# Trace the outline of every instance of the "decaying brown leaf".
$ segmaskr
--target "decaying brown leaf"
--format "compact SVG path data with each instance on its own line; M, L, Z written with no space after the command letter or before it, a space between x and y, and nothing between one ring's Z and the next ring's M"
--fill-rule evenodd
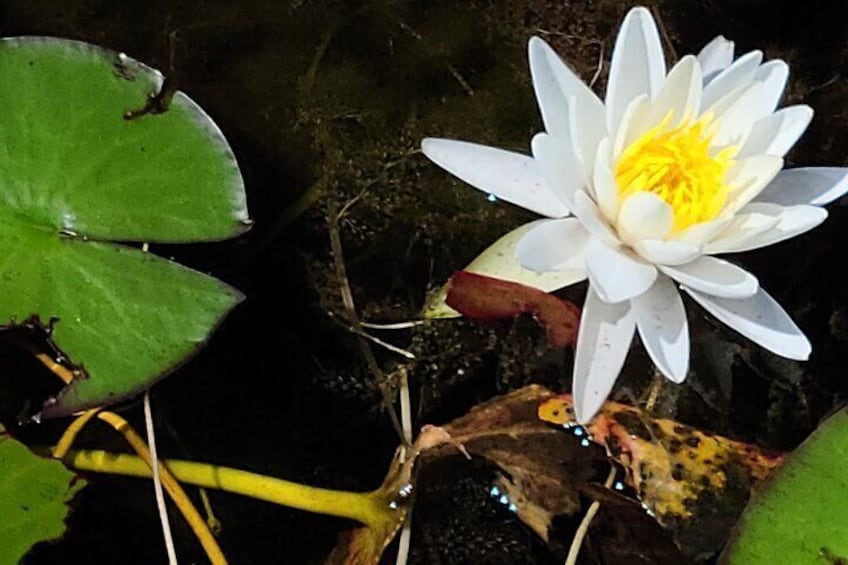
M581 508L574 481L568 472L573 466L575 449L567 435L535 417L539 399L554 396L541 387L531 386L482 404L442 428L425 426L404 464L396 457L386 480L379 491L389 504L394 502L400 513L395 521L387 521L386 527L374 528L361 527L342 535L328 563L333 564L367 565L377 563L381 554L397 532L405 515L408 498L399 495L412 478L414 464L424 465L438 458L459 454L483 457L502 470L497 483L512 503L519 518L546 541L553 516L572 514Z
M555 395L541 386L531 385L477 406L444 427L425 426L404 463L396 456L384 485L374 493L392 509L383 525L345 532L328 562L334 564L375 565L383 552L398 531L407 512L415 465L422 466L440 458L460 454L485 458L501 471L495 484L508 499L519 518L545 541L550 542L553 517L573 515L581 509L580 495L602 501L600 519L615 540L629 525L613 523L617 520L634 524L634 516L645 515L639 503L673 539L680 551L694 559L710 556L720 548L756 485L784 460L781 455L771 454L752 445L701 431L671 420L651 418L637 408L612 402L606 403L599 414L583 428L575 425L570 395ZM573 436L605 447L608 458L626 469L626 483L634 489L638 502L594 483L595 471L584 463L593 459ZM599 551L605 556L636 563L645 553L635 544L624 544L615 551ZM666 542L649 547L663 560L679 563L682 558L671 557Z
M679 548L687 554L699 558L711 556L721 547L748 501L753 488L783 462L783 456L765 451L753 445L708 433L671 420L650 418L637 408L608 401L599 413L585 428L588 439L605 447L610 458L627 468L627 481L635 490L641 504L665 528L671 532ZM539 419L570 427L575 425L571 395L562 395L543 401L539 407Z
M498 485L514 505L518 516L546 542L549 538L549 529L554 516L575 514L580 508L579 496L575 486L575 465L576 449L570 438L535 417L540 398L552 394L541 387L529 386L477 406L466 415L443 427L454 441L461 443L470 454L480 456L495 464L502 472Z

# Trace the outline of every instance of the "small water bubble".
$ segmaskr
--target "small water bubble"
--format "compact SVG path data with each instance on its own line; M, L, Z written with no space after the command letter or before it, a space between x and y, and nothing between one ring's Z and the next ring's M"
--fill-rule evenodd
M582 427L578 426L573 429L573 434L578 437L580 437L584 435L584 430Z
M498 500L501 504L505 505L509 504L509 500L506 494L503 495L502 494Z
M514 513L517 513L517 507L514 503L510 503L508 507L508 510Z
M398 505L396 501L392 501L389 503L389 507L394 510L398 508Z
M616 491L620 491L624 490L624 486L623 482L619 480L615 482L613 487Z
M489 493L491 497L499 497L500 495L500 489L496 486L492 486Z
M586 438L583 438L580 443L581 446L583 447L587 447L590 445L590 441Z
M495 202L498 200L495 194L490 193L490 194L487 195L487 200L490 202Z
M460 368L456 371L457 375L462 376L465 374L465 370L461 368Z

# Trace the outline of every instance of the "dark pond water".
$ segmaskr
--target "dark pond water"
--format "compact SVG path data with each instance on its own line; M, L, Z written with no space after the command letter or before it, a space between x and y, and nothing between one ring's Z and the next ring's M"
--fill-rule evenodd
M348 273L360 315L367 320L400 321L416 318L427 290L439 285L502 233L532 217L507 205L494 205L427 162L416 150L425 135L451 136L524 151L540 126L524 53L529 35L542 33L585 80L594 75L600 54L608 56L617 26L631 2L604 0L581 2L539 0L207 1L190 2L77 0L69 2L7 1L0 3L1 35L51 35L84 40L122 51L167 73L215 119L229 139L243 167L255 229L239 240L215 245L153 249L237 286L248 296L196 359L156 387L153 395L162 453L225 464L322 486L365 490L380 482L398 442L351 334L327 315L344 313L328 247L327 210L359 197L340 226ZM686 385L664 389L659 412L697 426L778 449L791 449L848 394L848 273L845 269L848 210L836 203L825 226L785 244L737 257L787 309L812 340L815 350L809 364L784 361L760 351L690 308L695 346L692 375ZM789 157L789 165L845 164L848 159L848 7L842 2L775 3L762 0L670 0L654 2L671 46L678 55L696 51L719 32L736 41L738 53L757 48L789 62L792 73L785 103L807 102L817 111L811 128ZM566 391L572 355L548 351L541 332L527 319L484 327L463 321L380 336L418 355L410 374L416 425L446 422L483 400L534 381ZM457 459L428 473L417 502L411 563L562 563L562 559L487 495L491 469ZM27 563L164 563L160 529L147 482L98 477L78 499L66 541L37 548ZM326 556L345 522L213 492L212 502L224 526L221 544L234 563L318 563ZM661 532L648 526L623 529L607 518L584 553L587 563L685 562L680 555L659 551ZM641 397L650 381L650 370L642 349L635 346L617 391L622 398ZM189 531L173 517L179 552L185 563L205 560ZM388 370L403 359L376 347L378 361ZM121 442L95 432L83 441L118 448ZM130 403L124 413L139 424L141 407ZM581 302L585 286L564 293ZM563 541L575 525L565 520ZM605 70L594 88L604 88Z

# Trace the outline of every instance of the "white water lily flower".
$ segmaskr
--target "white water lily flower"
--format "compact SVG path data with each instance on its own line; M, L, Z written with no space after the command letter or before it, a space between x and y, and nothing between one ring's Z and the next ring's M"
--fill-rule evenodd
M476 188L547 217L513 231L480 256L477 272L551 291L588 278L590 283L579 330L573 377L576 417L583 422L593 417L612 389L636 331L655 365L668 379L679 383L686 378L689 361L689 335L679 287L716 318L763 347L788 359L808 359L811 344L782 308L759 285L756 278L738 266L712 255L760 248L803 233L821 223L828 214L821 206L848 191L847 168L805 168L782 171L783 157L807 127L813 111L805 104L777 109L788 75L788 66L781 60L764 61L761 51L752 51L734 60L734 43L718 36L696 56L686 55L667 73L657 27L648 9L634 8L626 15L614 47L605 102L600 100L539 37L529 41L529 58L533 84L545 127L532 141L532 157L446 138L423 140L422 150L431 160Z

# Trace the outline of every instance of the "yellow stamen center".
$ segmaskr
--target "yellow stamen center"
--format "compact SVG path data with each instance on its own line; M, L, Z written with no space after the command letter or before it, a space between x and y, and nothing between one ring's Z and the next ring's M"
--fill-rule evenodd
M672 117L670 112L661 123L641 136L623 151L615 167L615 175L620 203L637 192L646 191L654 193L670 205L674 213L673 231L680 231L694 224L714 219L725 204L729 190L725 180L727 172L734 162L738 147L732 146L721 149L715 154L711 154L710 145L715 129L711 124L712 116L708 114L697 120L683 119L679 125L669 127Z

